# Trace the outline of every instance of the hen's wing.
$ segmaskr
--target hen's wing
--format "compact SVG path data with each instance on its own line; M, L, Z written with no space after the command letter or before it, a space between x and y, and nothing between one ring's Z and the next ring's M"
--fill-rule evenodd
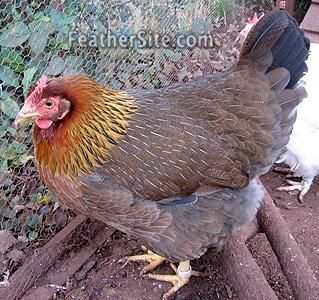
M242 57L236 68L225 74L210 76L185 84L175 85L168 88L150 91L129 91L130 95L136 100L137 110L130 123L127 136L112 151L111 157L99 172L116 181L136 195L154 200L180 195L185 196L194 192L203 185L215 188L225 187L238 188L246 186L252 178L267 171L288 141L296 115L294 110L301 98L300 91L286 88L290 81L290 69L278 68L268 71L273 61L278 59L272 52L272 48L287 42L286 31L290 32L292 26L298 38L291 44L292 48L302 49L303 56L297 59L301 70L297 69L298 74L305 71L304 61L307 54L307 42L302 33L286 13L277 11L262 18L247 38L249 42L245 45Z

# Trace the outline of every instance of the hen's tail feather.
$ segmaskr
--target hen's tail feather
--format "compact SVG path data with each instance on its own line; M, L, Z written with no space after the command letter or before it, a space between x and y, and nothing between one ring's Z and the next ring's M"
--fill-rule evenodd
M306 94L302 88L298 89L292 89L308 69L305 63L307 58L310 44L308 39L304 35L303 31L299 29L295 20L284 11L275 10L265 15L253 28L249 34L243 47L239 65L247 64L249 59L253 72L256 68L268 78L271 89L268 104L272 111L276 121L272 128L269 128L269 124L265 124L261 127L270 132L273 139L273 145L270 151L270 156L273 163L280 154L283 148L287 145L296 117L296 107L301 101ZM260 175L269 169L269 162L253 165L253 175Z
M270 71L279 67L283 67L289 71L290 75L290 81L286 88L292 88L299 80L307 70L307 66L305 62L308 56L310 44L309 39L304 36L304 32L299 28L295 20L287 12L279 10L275 10L269 13L268 13L255 25L248 35L244 44L241 55L241 58L249 59L253 61L257 62L265 57L272 55L272 61L268 59Z
M310 46L310 42L308 38L304 36L304 32L299 28L297 23L295 19L290 16L289 14L285 13L288 20L289 24L283 33L279 40L272 49L274 59L271 68L272 69L279 67L283 67L287 69L290 73L291 79L287 87L289 88L293 87L308 70L307 66L305 62L308 56Z
M288 84L290 80L290 74L286 69L282 68L277 68L267 73L266 75L268 78L269 79L272 91L276 92L280 92L284 89L285 89Z

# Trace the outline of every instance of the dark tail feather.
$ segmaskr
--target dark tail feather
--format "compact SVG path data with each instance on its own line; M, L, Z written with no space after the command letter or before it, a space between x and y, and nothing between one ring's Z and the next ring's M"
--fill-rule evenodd
M304 32L298 27L296 20L286 13L285 14L289 21L289 24L278 41L272 49L273 57L273 62L271 68L272 69L279 67L283 67L287 69L290 73L291 78L287 88L293 87L308 70L307 66L305 62L308 56L310 46L310 42L308 38L304 36ZM281 50L285 49L285 51Z
M310 44L308 39L304 35L303 31L299 28L295 20L284 11L275 10L267 14L253 27L248 36L243 47L239 65L246 64L248 60L254 72L255 68L266 75L271 88L271 93L269 97L268 106L272 109L276 122L271 129L267 123L261 126L266 130L270 131L273 139L273 145L269 152L272 163L276 160L283 148L287 145L296 117L296 107L302 100L306 94L303 87L294 87L307 70L306 61L308 54ZM267 162L254 166L253 174L258 175L262 174L269 169L269 162Z
M258 63L265 55L269 57L269 51L272 55L272 61L270 66L269 64L269 71L279 67L283 67L289 71L290 75L290 81L286 88L290 88L294 86L307 71L307 67L305 62L308 56L310 44L309 39L304 36L304 32L299 28L297 22L289 14L284 11L279 10L275 10L269 13L268 13L255 25L248 35L242 50L241 57L247 59L254 60Z

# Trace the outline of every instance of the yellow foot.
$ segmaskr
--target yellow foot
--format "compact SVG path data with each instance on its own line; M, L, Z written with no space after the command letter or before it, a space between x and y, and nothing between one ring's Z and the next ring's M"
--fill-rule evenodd
M189 271L182 271L180 267L181 267L181 263L178 268L173 264L171 264L172 269L174 270L176 274L174 275L167 275L149 274L145 275L145 277L156 280L161 281L169 282L173 284L173 287L166 292L161 299L165 300L170 299L168 298L177 292L177 291L189 282L191 276L200 276L201 274L200 272L194 271L192 270L190 264L188 270Z
M147 254L138 255L125 257L124 260L128 261L126 262L133 261L144 261L148 262L148 266L147 264L142 270L141 273L146 273L154 269L165 261L165 258L156 254L153 252L149 250L148 249Z

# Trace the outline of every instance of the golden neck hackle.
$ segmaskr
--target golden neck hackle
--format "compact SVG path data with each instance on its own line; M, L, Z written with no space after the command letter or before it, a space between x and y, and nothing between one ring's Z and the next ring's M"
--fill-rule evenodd
M34 131L35 156L40 167L48 168L50 172L56 175L63 174L73 178L81 174L87 174L92 172L106 161L109 156L110 150L126 135L128 123L135 109L133 100L125 93L112 91L103 87L88 79L80 77L66 82L64 92L72 102L71 110L65 118L51 126L48 130L44 131L37 127Z

